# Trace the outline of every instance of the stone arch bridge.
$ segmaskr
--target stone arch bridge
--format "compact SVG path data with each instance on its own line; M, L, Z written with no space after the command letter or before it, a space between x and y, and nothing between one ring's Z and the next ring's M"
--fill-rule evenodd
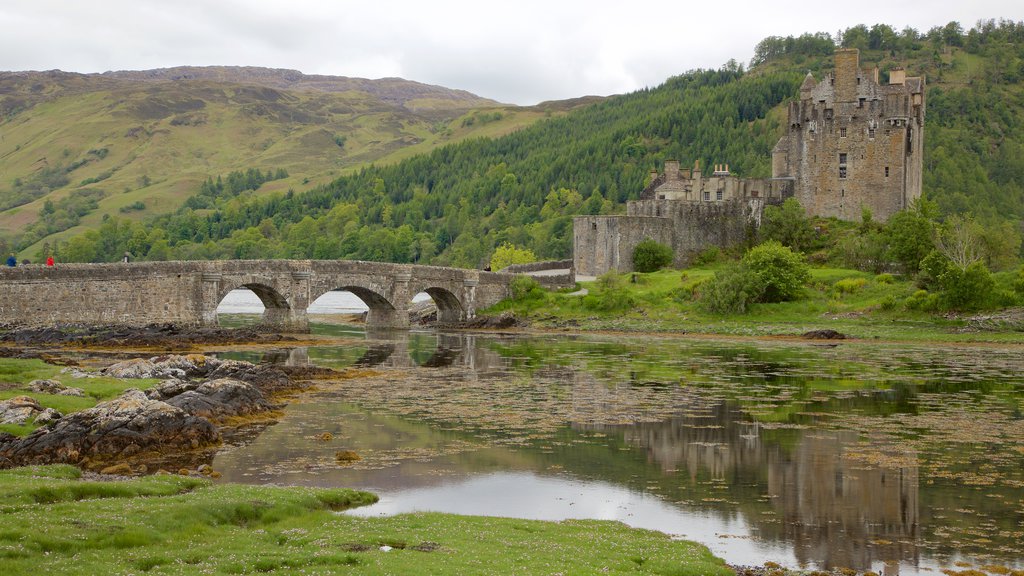
M30 266L0 269L0 322L16 322L32 325L51 325L59 323L129 324L172 323L187 325L216 325L218 304L233 289L246 288L254 292L266 306L262 324L286 331L308 331L307 307L320 296L332 290L346 290L356 295L368 305L367 326L404 328L409 326L408 310L413 296L423 291L430 295L437 306L439 323L456 322L473 318L477 309L493 305L508 295L509 283L514 275L444 267L338 260L235 260L227 261L186 261L101 264L60 264L54 267Z

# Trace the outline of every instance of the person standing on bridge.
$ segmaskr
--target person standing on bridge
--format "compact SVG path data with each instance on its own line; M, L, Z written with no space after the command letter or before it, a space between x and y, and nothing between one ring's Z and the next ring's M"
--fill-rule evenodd
M11 254L6 261L6 265L9 267L15 267L17 264L17 259L15 255Z
M49 255L46 261L46 266L49 267L53 267L55 263L52 255Z

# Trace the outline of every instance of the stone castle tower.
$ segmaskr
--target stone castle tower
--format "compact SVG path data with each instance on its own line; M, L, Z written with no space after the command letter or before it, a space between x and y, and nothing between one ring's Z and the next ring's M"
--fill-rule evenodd
M877 68L863 69L859 68L859 51L855 49L838 49L835 54L835 70L818 83L809 72L800 89L799 100L789 104L787 133L779 141L772 153L773 178L793 180L793 193L810 215L835 217L846 220L860 220L863 208L869 209L875 219L883 221L921 195L923 142L925 103L925 82L923 77L907 77L903 69L890 71L889 84L879 84Z

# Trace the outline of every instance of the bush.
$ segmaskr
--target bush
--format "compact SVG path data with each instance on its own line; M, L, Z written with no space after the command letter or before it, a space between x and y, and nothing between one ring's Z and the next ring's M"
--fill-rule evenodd
M837 281L834 285L836 292L840 294L852 294L867 284L867 280L863 278L847 278Z
M803 256L775 241L769 241L751 249L742 259L742 264L758 277L761 287L760 302L781 302L797 299L805 283L810 280L810 272Z
M907 309L911 310L932 311L938 309L939 300L937 294L932 294L925 290L917 290L914 294L907 298L904 303Z
M621 311L634 307L635 302L627 287L625 279L614 271L610 271L598 277L594 291L583 298L583 305L589 309L606 312Z
M698 266L704 266L718 262L722 259L722 250L717 246L710 246L695 257L694 264Z
M650 239L646 239L636 245L632 256L634 269L642 273L653 272L665 267L671 265L674 259L674 251L669 247Z
M523 275L517 275L510 283L511 298L516 301L521 301L538 299L544 297L544 292L537 280L529 276Z
M876 276L875 281L879 284L892 284L894 280L893 276L887 273L883 273Z
M994 301L994 294L995 282L991 274L983 262L978 261L969 265L964 271L955 266L951 266L939 279L943 289L942 297L945 304L950 308L958 310L976 310L985 308Z
M763 292L763 287L758 276L748 268L742 265L732 265L716 273L712 280L702 284L699 303L701 307L706 311L719 314L737 314L747 312L751 303L759 301Z

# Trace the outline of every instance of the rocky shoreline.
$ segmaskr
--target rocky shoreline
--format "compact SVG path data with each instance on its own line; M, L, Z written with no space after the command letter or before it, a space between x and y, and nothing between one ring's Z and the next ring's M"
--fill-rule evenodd
M227 360L204 354L173 354L123 360L96 371L82 371L53 347L109 347L139 350L154 347L178 348L185 345L256 344L294 342L290 337L247 329L201 328L191 329L162 325L139 327L117 326L64 326L40 329L0 326L0 352L0 357L37 358L52 364L66 364L64 371L77 378L158 379L162 381L149 389L129 388L119 396L86 409L65 414L43 406L30 395L19 395L0 403L0 423L40 426L24 437L0 431L0 468L55 463L73 464L87 471L126 475L151 473L159 470L208 469L216 450L225 443L242 442L275 421L284 395L312 386L311 380L343 376L338 371L316 367L292 367ZM65 386L56 380L39 380L28 383L28 392L52 395L85 396L81 389Z

